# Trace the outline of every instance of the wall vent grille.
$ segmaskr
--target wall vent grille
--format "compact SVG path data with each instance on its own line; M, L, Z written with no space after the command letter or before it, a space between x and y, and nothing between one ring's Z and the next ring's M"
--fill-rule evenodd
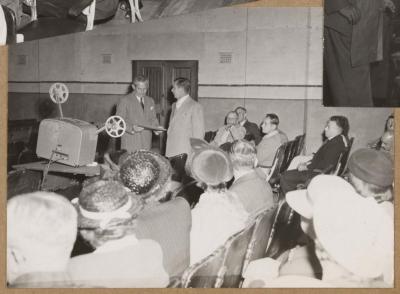
M26 65L27 63L27 55L17 55L17 65Z
M102 63L105 64L111 64L112 62L112 54L102 54Z
M219 63L224 64L228 64L232 63L232 52L219 52Z

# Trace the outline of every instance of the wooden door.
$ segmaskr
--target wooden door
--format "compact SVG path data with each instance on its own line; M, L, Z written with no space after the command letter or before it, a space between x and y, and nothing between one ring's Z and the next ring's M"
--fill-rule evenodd
M197 93L198 87L198 61L188 60L190 61L133 61L133 76L138 75L143 75L149 77L149 86L148 95L155 100L157 117L161 125L168 129L169 119L172 105L176 100L171 92L173 80L179 77L183 77L188 78L191 82L191 90L190 94L196 101L198 97ZM166 134L164 133L160 136L153 136L153 149L158 149L163 155L165 151Z

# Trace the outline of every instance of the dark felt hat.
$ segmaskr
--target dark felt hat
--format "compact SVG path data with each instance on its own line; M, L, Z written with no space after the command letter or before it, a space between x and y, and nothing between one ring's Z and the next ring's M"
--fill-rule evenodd
M88 185L83 188L78 198L73 199L72 202L76 208L78 213L78 227L90 229L105 228L108 224L118 220L133 219L137 217L143 207L143 200L137 197L132 193L118 181L108 181L100 180Z
M169 161L164 157L157 153L144 150L138 150L128 155L121 165L119 175L121 182L133 192L145 199L159 192L166 184L172 174L172 168Z
M382 151L365 148L355 151L350 157L348 163L348 169L353 175L367 183L374 184L383 187L389 186L393 184L394 176L393 163L389 155Z

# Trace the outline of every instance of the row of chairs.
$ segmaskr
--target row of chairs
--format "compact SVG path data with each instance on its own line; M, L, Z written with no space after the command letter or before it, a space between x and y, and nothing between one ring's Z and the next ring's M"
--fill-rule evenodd
M305 134L296 136L294 140L286 142L280 146L276 152L270 171L267 177L267 181L271 184L271 186L276 188L278 184L280 175L289 167L290 163L294 157L300 155L303 150L305 141Z
M186 269L181 278L171 282L170 287L191 288L239 288L243 281L242 276L250 262L267 256L269 244L271 244L274 220L276 218L277 206L263 211L246 228L230 237L225 244L217 249L210 255Z
M304 148L306 134L295 136L295 139L282 144L278 149L275 155L270 172L267 177L267 180L271 186L278 205L271 234L274 237L269 245L267 257L276 258L283 252L294 247L299 236L299 222L294 221L294 213L283 197L281 197L279 180L282 173L287 170L293 158L301 154Z
M294 157L300 155L304 147L305 138L305 134L298 136L293 140L281 145L277 151L273 162L271 170L267 178L273 189L275 198L278 202L278 211L276 215L277 216L273 230L275 237L269 249L269 256L274 258L278 256L284 251L296 246L298 239L301 238L302 232L300 225L300 219L299 215L295 213L285 201L284 195L281 195L279 180L282 173L286 171ZM355 138L351 138L349 141L348 147L341 153L336 164L328 167L324 170L319 172L325 174L330 174L339 176L343 176L346 170L348 158ZM299 188L305 188L307 184L299 186Z
M271 169L267 177L267 180L275 190L279 187L279 179L281 174L288 169L289 166L294 157L300 155L304 147L305 139L305 134L298 136L293 140L283 144L279 147L276 153L272 164ZM323 174L330 174L339 176L343 176L343 175L346 170L348 158L354 141L354 137L349 139L349 143L347 147L340 155L336 164L328 167L324 170L319 172Z

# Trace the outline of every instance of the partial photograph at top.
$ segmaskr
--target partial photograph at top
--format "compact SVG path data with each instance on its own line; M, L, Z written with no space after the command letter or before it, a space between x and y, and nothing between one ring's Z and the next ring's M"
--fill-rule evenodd
M0 45L10 44L67 34L92 30L93 28L146 21L147 20L178 15L188 13L198 12L209 9L245 3L255 1L253 0L0 0Z
M325 0L324 5L324 92L324 106L371 107L375 106L392 107L400 106L400 0Z

